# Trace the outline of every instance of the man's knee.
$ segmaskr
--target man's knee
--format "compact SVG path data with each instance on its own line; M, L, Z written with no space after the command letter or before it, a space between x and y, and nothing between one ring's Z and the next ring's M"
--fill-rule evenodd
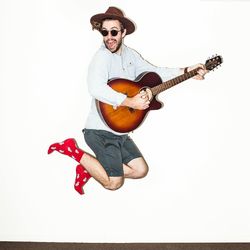
M147 164L145 163L141 164L137 164L139 165L136 167L135 167L134 171L135 169L135 174L136 178L143 178L148 174L149 168Z
M143 178L147 175L149 170L148 167L143 167L145 168L138 169L136 175L137 173L137 178Z
M124 182L124 178L122 177L110 177L110 180L108 184L104 186L107 189L112 190L116 190L120 188L123 184Z
M148 174L149 169L147 164L143 157L139 157L132 160L127 164L130 168L129 175L128 173L129 177L127 178L132 178L136 179L143 178Z

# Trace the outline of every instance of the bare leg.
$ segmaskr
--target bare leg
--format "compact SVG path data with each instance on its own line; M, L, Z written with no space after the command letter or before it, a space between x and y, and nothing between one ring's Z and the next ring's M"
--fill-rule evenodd
M148 170L148 166L144 158L140 157L135 159L134 159L130 161L126 166L124 163L123 167L124 171L124 176L125 178L129 178L136 179L145 177L147 175L149 168Z
M124 177L109 177L106 172L102 165L100 163L96 158L85 152L80 161L80 162L86 169L93 178L101 184L104 188L112 190L116 190L122 186L124 182L124 178L138 179L146 176L148 172L148 166L144 159L142 157L134 159L127 164L128 165L123 164L124 172Z
M96 158L85 152L80 161L80 164L84 166L91 176L96 180L105 188L111 190L115 190L119 188L123 185L124 181L124 177L109 177L106 172L102 165L100 163Z

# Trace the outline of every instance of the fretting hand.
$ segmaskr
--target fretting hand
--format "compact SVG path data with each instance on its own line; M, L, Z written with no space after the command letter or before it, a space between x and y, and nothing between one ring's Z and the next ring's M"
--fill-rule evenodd
M199 73L193 77L194 79L199 80L203 80L205 75L208 73L208 70L206 70L205 65L200 63L192 66L190 66L187 68L187 72L188 72L194 69L199 68L200 68L197 73Z

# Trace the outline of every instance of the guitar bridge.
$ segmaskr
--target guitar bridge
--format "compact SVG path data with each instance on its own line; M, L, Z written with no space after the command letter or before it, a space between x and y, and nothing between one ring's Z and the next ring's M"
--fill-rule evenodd
M135 111L135 109L134 109L130 107L128 108L131 113L134 113Z

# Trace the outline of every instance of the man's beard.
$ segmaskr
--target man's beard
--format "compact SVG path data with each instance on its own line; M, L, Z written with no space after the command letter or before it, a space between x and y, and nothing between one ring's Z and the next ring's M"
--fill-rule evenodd
M120 40L120 41L117 45L116 49L113 51L110 50L107 45L106 42L104 43L107 49L111 51L112 53L116 53L120 48L122 44L122 40Z

